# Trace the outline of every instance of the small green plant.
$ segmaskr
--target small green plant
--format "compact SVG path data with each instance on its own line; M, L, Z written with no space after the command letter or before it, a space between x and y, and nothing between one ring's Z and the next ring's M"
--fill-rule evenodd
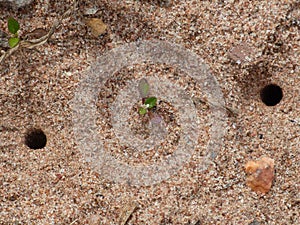
M155 97L151 97L143 99L144 102L143 107L142 105L139 109L139 114L142 115L146 114L147 112L155 107L157 102L157 98Z
M148 82L145 78L144 78L139 81L138 88L140 96L142 99L142 106L139 107L138 112L141 116L146 116L141 119L146 127L145 129L149 129L150 133L155 136L161 138L165 136L167 132L166 125L166 124L163 117L159 111L160 111L160 109L156 109L157 103L157 98L149 95L150 90L150 86Z
M156 107L157 102L157 98L155 97L148 97L149 92L150 88L150 86L146 79L144 78L142 79L141 79L139 83L138 88L140 95L142 98L143 106L139 107L139 109L138 111L140 115L144 115L152 109Z
M18 44L20 41L20 39L18 35L18 32L20 28L20 26L18 22L18 21L11 17L11 18L8 19L7 23L8 29L11 35L12 36L8 39L8 43L11 48L13 48L18 45Z

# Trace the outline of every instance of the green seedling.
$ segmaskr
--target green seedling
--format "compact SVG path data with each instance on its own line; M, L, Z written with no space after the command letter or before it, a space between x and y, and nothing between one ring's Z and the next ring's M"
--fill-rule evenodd
M19 41L20 43L20 38L18 36L18 32L20 28L20 26L18 22L18 21L11 17L11 18L8 19L7 23L8 29L11 35L12 36L8 39L8 43L11 48L13 48L18 45Z
M140 95L143 101L143 106L140 107L138 111L140 115L144 115L156 106L157 102L157 98L155 97L148 97L149 94L150 86L148 82L145 78L144 78L139 81L138 88Z
M141 115L146 115L145 119L148 120L148 128L150 128L151 135L161 138L165 136L167 132L166 125L163 118L158 112L156 109L157 103L157 98L149 95L150 90L150 86L148 82L148 81L144 78L139 81L138 88L140 96L142 99L142 106L138 108L138 113Z
M150 97L145 99L145 103L143 104L145 104L147 109L151 109L155 107L157 102L157 98L155 97Z
M148 82L145 78L144 78L140 80L138 86L139 93L141 98L146 98L148 96L150 88L150 86Z
M147 112L155 107L157 103L157 98L155 97L148 97L150 98L145 98L143 106L142 105L139 109L139 114L142 115L146 114Z
M147 109L143 107L140 107L138 112L139 112L140 115L145 115L147 113Z

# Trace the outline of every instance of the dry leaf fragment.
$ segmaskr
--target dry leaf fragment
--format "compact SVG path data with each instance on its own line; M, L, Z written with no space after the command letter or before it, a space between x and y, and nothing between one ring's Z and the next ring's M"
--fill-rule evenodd
M101 19L97 18L87 18L89 19L85 19L85 22L87 26L91 28L92 35L95 37L97 37L102 34L104 34L107 28L107 26Z
M262 157L257 161L249 161L245 166L245 170L248 175L249 175L247 179L246 178L246 183L253 191L263 193L267 193L270 189L271 188L274 177L274 160L268 157Z

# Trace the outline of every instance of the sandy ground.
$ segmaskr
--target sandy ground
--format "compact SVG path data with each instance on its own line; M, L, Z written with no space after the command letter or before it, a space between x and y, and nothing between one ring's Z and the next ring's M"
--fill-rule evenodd
M32 50L22 49L7 58L0 69L0 224L164 224L245 224L249 225L270 224L300 224L300 78L299 74L300 42L300 1L275 0L265 1L230 0L226 1L164 1L130 0L126 1L104 0L100 1L79 1L76 10L64 20L48 42ZM113 115L120 120L127 115L138 116L132 111L123 111L112 103L118 100L117 93L126 93L127 82L136 80L145 76L159 78L164 89L154 89L170 112L165 112L164 120L174 113L174 123L169 127L167 140L153 142L167 148L162 150L155 148L135 153L133 149L121 147L120 140L135 143L142 138L134 138L114 125L108 118ZM36 28L50 29L56 19L71 7L72 1L37 1L27 8L18 10L0 8L0 28L7 33L6 20L9 16L16 17L22 27L19 34L23 38ZM275 177L271 190L265 194L256 193L246 185L245 164L250 160L255 160L266 155L275 161ZM261 101L260 92L264 86L272 83L279 86L284 94L282 100L274 106L267 106ZM106 32L99 37L94 37L85 23L86 18L101 18L107 26ZM38 134L39 141L31 140L29 133L39 128L46 136L47 142L45 148L31 149L29 144L43 144ZM161 170L148 170L146 166L166 161L177 164ZM189 65L181 69L169 64L172 53ZM80 92L96 91L97 98L85 105L80 104L86 101ZM203 74L190 78L192 69L198 65L193 59L198 56ZM196 103L196 98L220 102L224 101L223 108L201 102ZM177 92L167 96L173 86L186 93L175 98ZM160 60L152 64L141 62L144 56ZM218 89L205 89L208 78ZM176 106L178 99L186 99L186 107ZM118 60L129 45L126 59ZM180 143L192 143L185 150ZM189 107L191 101L194 105L188 113L184 110ZM124 108L131 106L125 97ZM237 114L224 111L224 107L231 109ZM144 41L154 46L149 50ZM142 168L139 174L135 174L136 168ZM180 113L186 113L187 117L180 118ZM164 43L156 49L157 43ZM219 88L222 95L216 95ZM181 151L176 151L181 145ZM121 67L118 71L112 70Z

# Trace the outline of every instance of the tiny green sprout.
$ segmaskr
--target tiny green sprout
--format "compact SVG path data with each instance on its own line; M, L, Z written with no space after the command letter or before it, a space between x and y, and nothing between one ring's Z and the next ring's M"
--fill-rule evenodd
M10 47L13 48L19 43L20 39L16 37L13 37L9 38L8 42Z
M19 43L20 39L18 36L18 32L20 28L20 26L18 22L18 21L11 17L11 18L8 19L7 23L8 29L11 34L11 36L8 41L9 46L12 48L14 48Z
M144 102L144 107L140 107L139 110L139 114L141 115L145 115L148 111L148 110L153 108L155 107L157 102L157 98L155 97L148 97L150 98L146 98Z
M144 98L148 96L149 92L150 86L148 82L148 81L144 78L140 80L138 85L138 89L141 97Z
M142 97L143 102L143 106L139 107L138 111L140 115L144 115L151 109L155 107L157 102L157 98L155 97L147 97L149 96L150 86L148 82L145 78L143 78L139 81L138 85L138 89L141 99Z
M141 115L145 115L147 113L147 109L142 107L140 107L139 110L139 114Z
M156 106L157 100L157 98L155 97L150 97L145 100L145 104L147 109L150 109Z
M19 32L20 26L19 24L18 21L11 17L11 18L8 19L8 29L11 34L17 35L18 30Z

